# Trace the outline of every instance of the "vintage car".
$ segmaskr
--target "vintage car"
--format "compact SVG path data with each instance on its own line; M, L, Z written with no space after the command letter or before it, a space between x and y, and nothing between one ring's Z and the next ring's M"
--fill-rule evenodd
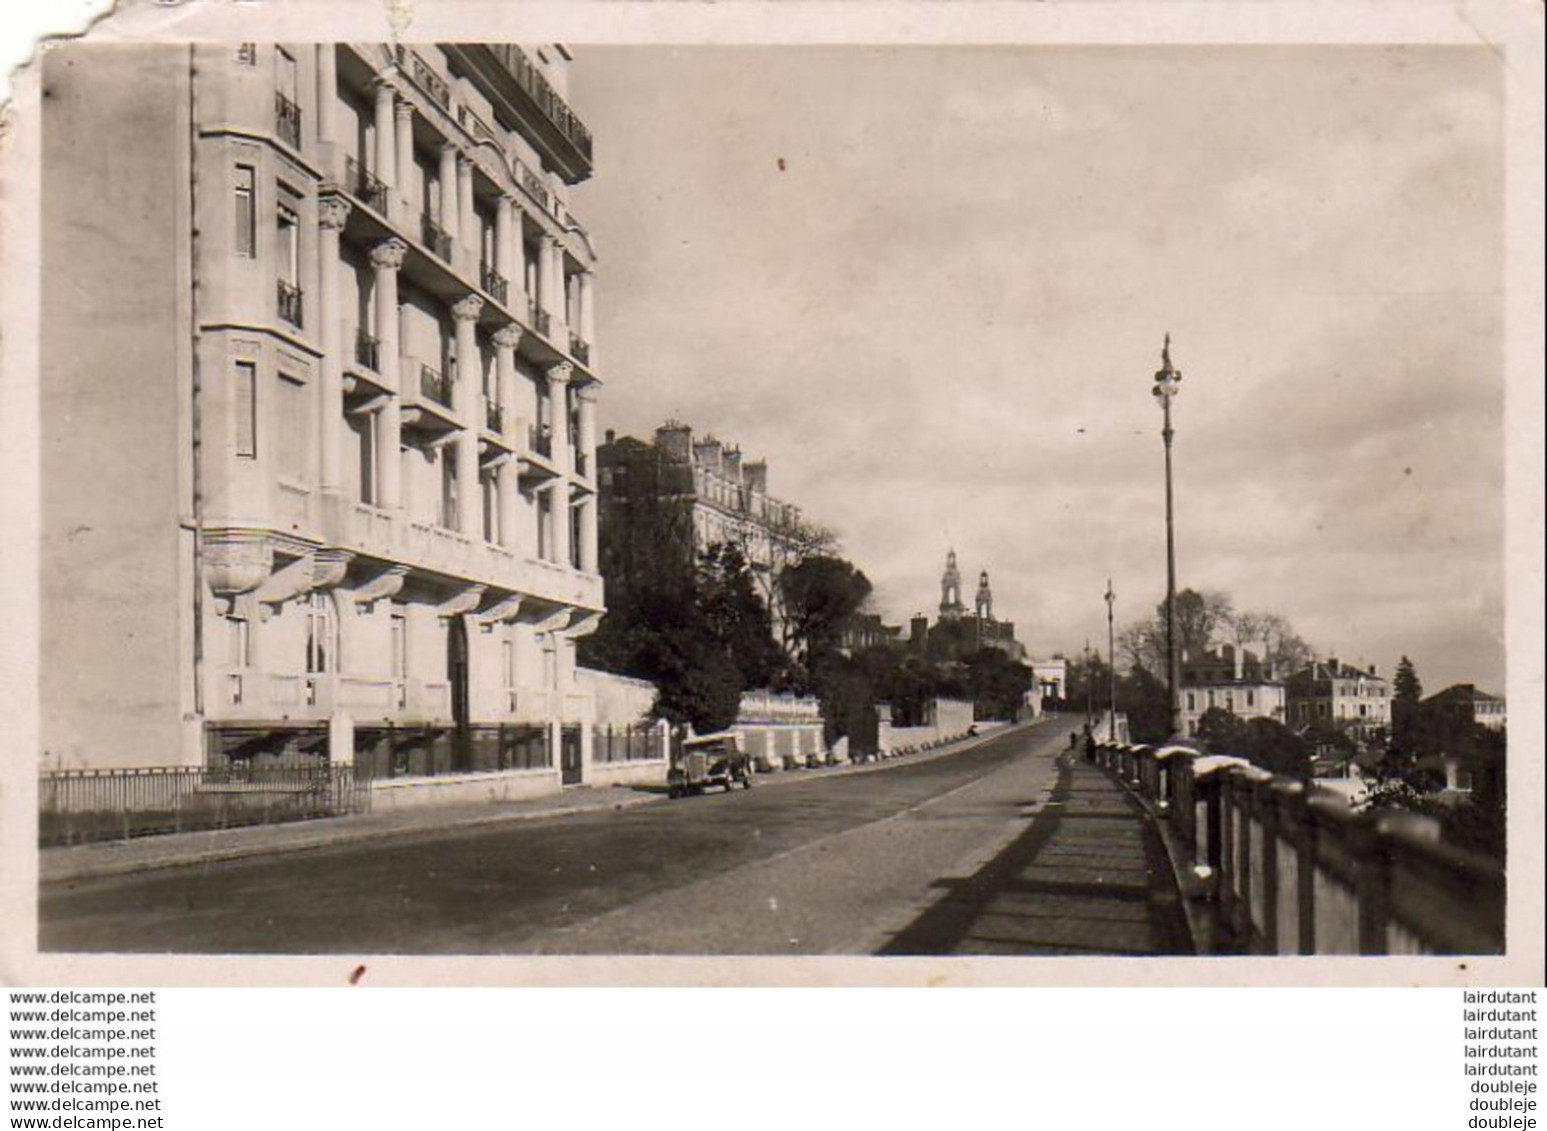
M692 793L700 793L710 786L721 786L728 792L738 783L748 790L753 786L753 769L750 757L741 750L735 731L723 731L687 739L675 755L667 776L668 795L673 798Z

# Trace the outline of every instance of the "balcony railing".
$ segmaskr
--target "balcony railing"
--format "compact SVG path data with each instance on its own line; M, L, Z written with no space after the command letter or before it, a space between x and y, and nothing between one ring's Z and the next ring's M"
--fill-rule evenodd
M300 287L280 279L277 284L278 313L282 319L299 329L304 325L303 293Z
M386 214L388 197L386 185L353 157L347 157L346 162L346 191L367 206L382 214Z
M486 261L480 264L480 281L483 290L492 296L502 305L506 305L508 301L508 282L505 277L491 267Z
M552 439L551 430L547 425L529 425L528 434L528 446L530 450L546 458L552 458Z
M484 402L485 412L485 425L487 430L494 433L504 433L504 416L502 407L486 398Z
M589 161L593 155L591 134L562 98L553 89L546 78L530 61L519 47L513 44L490 44L489 48L548 119Z
M454 392L454 380L427 365L421 364L420 375L420 389L423 396L432 401L448 408L452 407Z
M398 52L399 65L407 62L412 79L419 86L436 102L449 111L451 100L449 87L421 56L399 45Z
M380 373L380 341L366 332L362 329L357 329L355 339L355 359L357 364L373 372Z
M422 241L430 251L444 261L450 263L452 256L452 245L450 236L429 213L423 213L421 219Z
M549 337L551 333L551 318L550 313L534 306L531 311L533 315L533 324L538 333L545 338Z
M589 365L590 357L590 349L589 344L577 334L571 333L569 337L570 351L571 355L584 364Z
M282 94L276 94L275 105L275 130L280 139L296 150L300 148L301 130L301 111L298 105Z

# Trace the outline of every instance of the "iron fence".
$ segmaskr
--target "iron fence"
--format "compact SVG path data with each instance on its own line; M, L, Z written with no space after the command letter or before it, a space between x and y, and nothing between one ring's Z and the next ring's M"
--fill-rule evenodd
M363 164L353 157L346 157L346 189L359 200L379 213L386 214L388 197L386 184L365 168Z
M642 761L664 760L667 755L664 738L659 728L645 725L617 726L608 724L593 726L592 762L608 764Z
M280 279L277 283L277 299L279 316L298 329L303 327L304 321L303 292L297 285Z
M439 224L434 217L424 212L421 216L421 228L422 242L432 253L442 260L448 262L452 259L452 247L450 235Z
M128 769L47 771L41 774L39 786L39 842L43 847L169 833L287 822L363 812L369 808L369 786L350 766L316 762L257 766L238 761L221 767L159 767Z

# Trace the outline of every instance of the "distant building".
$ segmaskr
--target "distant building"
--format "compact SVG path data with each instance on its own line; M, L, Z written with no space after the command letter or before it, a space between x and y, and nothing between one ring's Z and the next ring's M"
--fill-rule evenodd
M1276 678L1266 643L1239 646L1227 643L1199 654L1186 656L1182 665L1182 711L1186 735L1196 735L1199 721L1208 710L1217 708L1243 719L1264 718L1287 723L1287 699L1285 684Z
M962 583L955 550L950 550L941 581L941 598L937 623L930 628L921 616L913 621L910 640L932 659L949 662L962 659L985 648L993 648L1018 661L1024 661L1027 654L1025 647L1015 637L1015 623L996 619L993 613L993 596L987 570L980 573L972 611L969 615L961 597Z
M1505 699L1480 690L1471 683L1455 684L1425 699L1423 704L1495 731L1505 730L1507 717Z
M1388 680L1379 677L1374 666L1365 670L1334 659L1316 661L1284 680L1287 699L1288 725L1297 730L1318 723L1344 725L1361 739L1369 738L1376 729L1389 728L1391 717L1391 688Z
M840 649L846 656L877 647L898 647L906 643L901 625L885 625L880 614L854 613L845 622L841 630Z
M671 420L656 430L652 443L609 432L597 451L604 560L609 558L607 543L629 538L631 520L642 503L664 502L681 504L684 538L690 538L695 552L720 543L736 544L754 568L775 573L809 548L813 536L799 509L768 494L768 466L764 460L744 461L740 449L708 435L696 439L690 426Z

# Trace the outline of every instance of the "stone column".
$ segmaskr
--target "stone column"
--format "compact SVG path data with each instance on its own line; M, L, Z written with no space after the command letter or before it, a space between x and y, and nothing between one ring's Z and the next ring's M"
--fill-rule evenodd
M316 65L317 87L316 95L318 140L324 144L331 144L337 140L337 47L330 43L321 43L316 48Z
M562 313L555 312L555 305L562 305L562 294L560 282L554 275L554 249L557 242L551 234L544 232L540 235L537 265L538 281L537 307L550 316L550 328L547 336L550 341L559 342L558 328L562 322Z
M476 277L481 256L481 244L478 218L474 204L474 165L466 156L458 160L458 215L460 222L460 231L451 233L462 247L469 276Z
M516 298L523 290L523 280L520 273L512 270L512 228L519 230L515 217L514 202L508 194L501 193L498 199L495 221L495 236L494 240L495 258L492 266L507 282L507 295L504 306L513 310Z
M459 193L457 171L458 153L454 144L447 142L442 147L440 154L439 174L440 206L437 222L453 245L458 239L459 226L457 207Z
M396 175L395 96L393 85L384 80L377 80L374 85L375 105L374 125L376 150L373 174L391 189L396 181Z
M455 386L453 392L454 410L465 425L455 440L455 461L459 500L457 528L464 536L481 539L481 486L479 480L479 444L478 433L482 412L481 399L480 358L475 325L483 307L483 298L471 293L453 305L457 362Z
M394 511L402 506L401 473L401 396L403 389L398 301L397 273L406 256L407 244L399 238L390 238L377 245L371 252L374 275L374 300L376 316L376 334L379 340L380 375L392 394L376 414L375 429L377 477L376 506Z
M405 100L398 104L396 110L396 168L397 196L401 204L400 224L412 225L416 223L414 186L415 182L414 141L414 109L412 103Z
M595 287L594 274L588 270L579 274L579 336L589 346L588 368L595 372L597 368L597 349L595 329Z
M503 412L503 433L509 443L518 450L524 448L526 441L520 430L520 422L515 413L517 394L517 375L515 365L515 353L521 340L522 328L511 323L496 332L493 339L496 347L496 369L498 400ZM516 458L509 458L498 469L499 543L509 549L517 545L515 534L517 522L518 475L519 471Z
M561 472L569 472L573 470L568 427L568 408L566 390L573 373L573 364L566 361L550 366L546 371L548 383L548 417L552 431L552 460Z
M598 554L597 502L595 494L587 494L579 504L581 508L579 536L579 568L583 573L596 574L599 567Z
M557 238L550 241L549 249L552 260L550 275L552 282L552 306L551 310L553 322L550 340L564 350L568 350L568 286L564 271L565 252L562 244Z
M340 233L347 221L351 206L343 196L328 194L319 199L319 255L320 281L318 310L320 323L319 336L322 351L319 412L320 486L325 491L338 491L343 483L342 442L343 416L343 350L339 286L340 258ZM320 53L331 54L333 49L329 44Z
M576 388L577 412L577 469L583 462L585 478L596 480L595 455L595 426L597 387L593 382Z

